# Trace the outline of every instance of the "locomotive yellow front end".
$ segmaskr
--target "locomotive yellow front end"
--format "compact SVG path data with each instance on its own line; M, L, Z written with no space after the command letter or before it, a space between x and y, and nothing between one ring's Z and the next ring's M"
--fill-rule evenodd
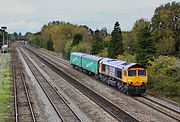
M124 74L123 81L126 82L126 86L124 87L128 94L142 94L146 92L147 86L147 69L143 66L139 64L133 63L131 63L124 67Z
M128 79L128 84L134 86L142 86L147 84L147 70L144 68L131 68L127 70L128 74L127 72L128 75L127 78L128 76L127 81Z
M127 71L127 77L128 89L128 93L133 94L140 94L145 93L145 92L147 88L147 72L146 68L137 67L135 68L129 68Z

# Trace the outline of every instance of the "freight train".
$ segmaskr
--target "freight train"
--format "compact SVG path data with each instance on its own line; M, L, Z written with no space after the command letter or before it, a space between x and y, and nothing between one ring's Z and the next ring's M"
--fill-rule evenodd
M77 69L81 69L84 72L88 73L90 75L97 75L100 81L101 81L109 85L116 87L122 91L128 94L133 95L139 95L145 93L147 88L147 69L143 66L139 64L135 63L131 63L115 59L100 57L84 53L78 52L72 52L70 55L70 61L72 66Z

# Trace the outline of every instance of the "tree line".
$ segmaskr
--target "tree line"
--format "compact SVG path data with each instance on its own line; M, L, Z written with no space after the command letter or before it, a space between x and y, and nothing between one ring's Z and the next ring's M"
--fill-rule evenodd
M0 48L3 44L3 32L4 34L4 44L7 44L7 39L11 38L10 37L9 33L5 31L0 29Z
M153 59L153 57L158 57L156 56L163 55L180 56L180 36L179 32L180 28L179 17L179 3L173 2L161 6L156 8L152 17L151 21L145 20L147 19L142 18L136 21L131 31L127 32L122 32L120 27L120 23L116 22L114 26L114 30L109 35L106 28L101 28L103 29L93 31L93 30L86 26L76 25L69 23L64 22L56 21L51 22L43 26L40 32L34 34L30 33L26 33L26 38L34 45L56 51L60 53L67 59L69 58L69 53L73 51L79 51L89 53L96 55L109 57L116 58L121 55L125 53L132 55L136 55L136 62L140 63L144 65L148 65L148 61Z

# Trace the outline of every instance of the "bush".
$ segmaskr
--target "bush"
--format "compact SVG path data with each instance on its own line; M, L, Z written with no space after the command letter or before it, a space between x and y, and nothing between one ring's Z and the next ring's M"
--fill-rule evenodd
M149 76L149 83L150 81L149 87L150 89L155 91L156 93L159 92L167 96L179 96L180 94L180 75L179 77L180 71L180 61L174 57L165 56L161 56L157 59L155 59L152 63L152 61L150 62L151 66L149 67L150 71Z
M135 55L131 55L131 54L125 52L123 55L119 55L118 54L117 59L129 62L134 62L132 63L136 62L136 56Z
M73 46L71 52L79 52L90 53L91 51L91 44L88 42L83 41L81 42L77 45Z
M106 46L101 52L96 55L103 57L108 57L108 48Z

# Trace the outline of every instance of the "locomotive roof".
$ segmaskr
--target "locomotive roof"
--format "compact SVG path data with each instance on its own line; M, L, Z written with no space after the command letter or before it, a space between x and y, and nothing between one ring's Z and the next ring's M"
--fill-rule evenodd
M78 52L74 52L70 54L73 55L80 56L80 57L86 54L84 53Z
M141 67L145 68L145 67L139 64L135 63L131 63L120 60L113 59L107 58L105 58L100 61L100 62L106 65L118 68L122 69L123 67L125 71L126 70L132 67L136 67L134 68L138 67L136 68Z
M109 62L113 60L114 60L116 59L107 58L103 58L100 62L100 63L105 62Z
M145 69L147 68L142 65L135 63L131 63L130 65L126 65L128 66L123 68L126 70L130 68L145 68Z
M101 57L99 57L94 55L86 54L87 55L83 55L83 58L89 59L94 61L98 61L97 62L103 58Z

